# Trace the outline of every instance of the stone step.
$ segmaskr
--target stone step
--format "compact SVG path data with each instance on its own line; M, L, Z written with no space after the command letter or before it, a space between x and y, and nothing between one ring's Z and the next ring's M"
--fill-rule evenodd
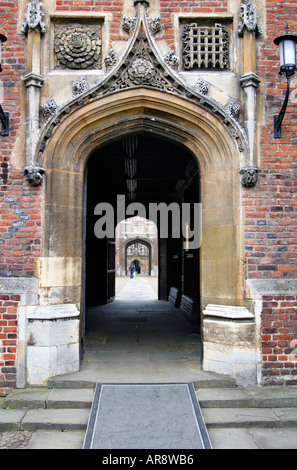
M0 431L26 430L30 431L45 430L58 430L63 431L84 430L86 429L89 417L89 409L74 409L69 408L67 409L21 409L17 410L5 409L0 409Z
M226 375L211 373L209 372L199 371L195 374L197 378L193 383L196 389L207 388L207 389L214 388L231 388L236 387L236 383L234 379ZM71 379L69 374L62 376L52 377L48 382L48 388L59 388L64 389L68 388L73 389L78 389L82 388L87 389L95 389L96 381L78 378L77 374L72 374Z
M297 410L293 408L214 408L204 408L202 412L207 429L234 428L297 428Z
M42 430L58 430L62 431L85 430L89 419L89 409L76 409L72 408L64 409L53 409L20 409L16 410L6 409L0 409L0 431L25 430L33 431ZM204 408L202 412L207 429L238 428L297 428L297 409L291 408Z
M297 407L297 387L265 387L261 388L257 387L251 387L246 389L240 388L196 388L196 394L201 407L202 409L209 408L278 408Z
M228 388L225 386L217 388L205 388L205 382L198 381L196 385L196 392L205 422L208 430L229 429L233 428L240 429L274 429L297 429L297 387L264 387L238 388L232 385ZM26 430L31 431L86 431L94 390L90 388L51 388L32 388L34 389L13 390L1 404L0 413L0 431Z
M31 389L15 390L7 396L2 405L2 409L21 409L25 408L32 409L65 409L69 408L82 409L90 409L92 403L94 392L92 389L40 389Z

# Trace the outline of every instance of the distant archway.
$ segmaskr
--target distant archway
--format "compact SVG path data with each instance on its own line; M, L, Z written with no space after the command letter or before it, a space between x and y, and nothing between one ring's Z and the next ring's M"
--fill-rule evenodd
M152 246L150 242L142 239L137 238L129 241L125 245L125 260L126 274L128 274L129 265L131 261L136 261L136 271L138 274L142 273L150 276L152 269ZM147 253L143 254L141 249L141 245L147 248ZM129 252L129 248L134 248L130 254ZM142 272L140 271L142 266ZM137 256L137 258L134 257Z

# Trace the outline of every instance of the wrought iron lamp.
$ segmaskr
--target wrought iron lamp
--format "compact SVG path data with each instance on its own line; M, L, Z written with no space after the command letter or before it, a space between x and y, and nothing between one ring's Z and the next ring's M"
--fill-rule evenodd
M1 136L8 136L9 134L9 113L3 111L1 104L0 105L0 118L2 125ZM2 70L1 61L2 45L7 39L6 35L0 34L0 73Z
M274 138L281 138L281 127L287 107L290 91L290 84L291 78L294 74L296 69L296 50L297 36L295 35L289 34L288 25L286 25L286 34L276 38L274 41L275 45L279 46L280 54L280 75L285 75L287 79L287 88L285 100L279 114L274 116Z

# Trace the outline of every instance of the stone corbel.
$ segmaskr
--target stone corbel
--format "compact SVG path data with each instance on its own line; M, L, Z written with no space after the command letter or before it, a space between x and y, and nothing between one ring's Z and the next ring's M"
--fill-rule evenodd
M29 165L31 166L26 166L24 169L24 175L31 187L36 187L42 184L45 173L46 173L45 169L39 166L35 165Z
M248 167L243 168L239 171L242 176L241 181L242 186L247 188L251 188L255 186L257 184L258 178L259 168L250 166Z

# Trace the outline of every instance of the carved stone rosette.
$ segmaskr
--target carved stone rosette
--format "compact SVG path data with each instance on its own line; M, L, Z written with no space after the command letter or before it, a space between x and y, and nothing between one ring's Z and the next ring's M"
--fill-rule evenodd
M55 68L81 69L101 69L101 48L102 44L101 33L101 25L79 25L56 25L55 30L54 50L55 58Z

